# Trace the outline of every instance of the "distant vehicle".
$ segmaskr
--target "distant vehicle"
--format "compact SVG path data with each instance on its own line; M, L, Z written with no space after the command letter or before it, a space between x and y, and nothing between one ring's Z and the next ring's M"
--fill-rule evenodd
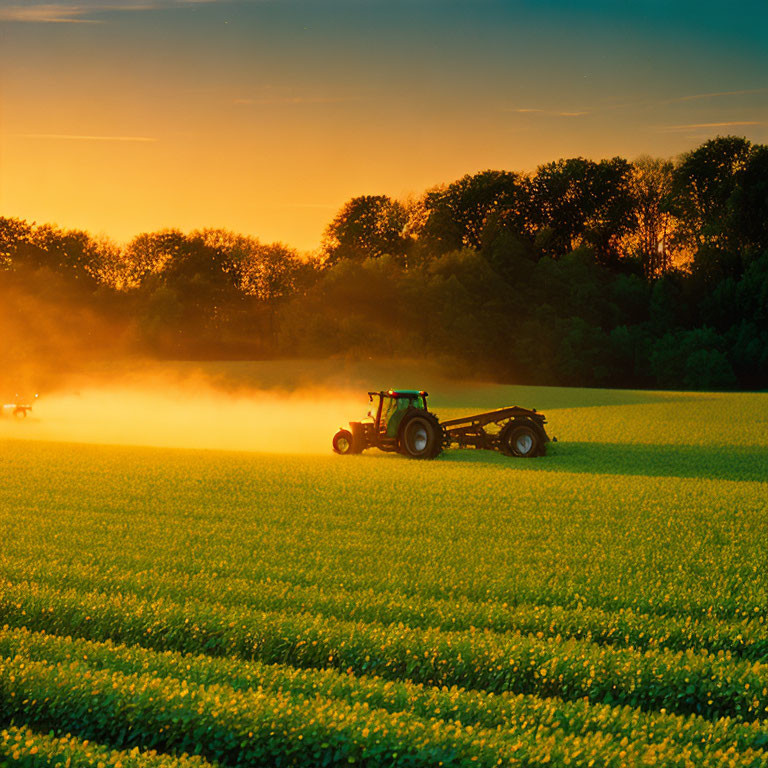
M427 402L428 393L423 390L389 390L368 393L370 402L378 397L375 416L370 410L364 420L350 423L350 429L341 428L333 438L333 450L340 455L359 453L368 448L374 447L386 452L398 452L412 458L431 459L439 455L444 448L452 447L497 450L509 456L532 457L546 455L546 443L551 441L544 428L546 421L543 414L516 405L478 414L440 422L436 416L428 411ZM485 430L492 425L491 431Z
M16 397L16 402L3 404L0 410L0 414L4 417L13 417L20 420L25 419L33 407L31 403L18 402L18 394ZM38 399L38 394L35 394L34 398Z

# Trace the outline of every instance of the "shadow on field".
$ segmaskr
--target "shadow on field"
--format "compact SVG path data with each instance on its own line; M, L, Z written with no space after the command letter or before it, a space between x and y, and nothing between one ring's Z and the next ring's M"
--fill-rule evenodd
M768 451L765 447L723 446L658 445L583 442L550 444L547 457L532 459L513 459L490 451L452 450L444 452L439 461L464 462L476 462L529 470L579 472L594 474L611 474L768 482Z

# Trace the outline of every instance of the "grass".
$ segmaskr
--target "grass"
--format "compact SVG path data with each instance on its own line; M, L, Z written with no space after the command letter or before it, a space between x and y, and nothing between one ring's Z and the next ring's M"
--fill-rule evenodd
M0 762L164 765L191 754L202 765L439 765L768 765L768 571L765 567L765 534L768 516L768 394L695 394L454 385L435 389L434 408L443 418L512 403L540 408L558 439L545 459L517 460L478 451L453 451L427 464L373 452L349 457L198 451L5 440L0 473L0 700Z

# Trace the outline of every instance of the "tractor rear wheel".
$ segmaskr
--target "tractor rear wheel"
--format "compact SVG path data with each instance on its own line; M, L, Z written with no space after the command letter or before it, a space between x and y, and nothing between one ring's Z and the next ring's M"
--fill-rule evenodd
M411 417L401 427L399 444L400 452L411 458L426 459L433 459L442 452L442 430L437 419L432 414L422 412Z
M334 435L332 443L334 452L340 455L347 455L353 453L353 438L352 434L349 430L341 429Z
M13 413L15 418L18 419L25 419L27 416L27 410L23 408L16 408Z
M533 425L528 423L513 422L504 427L500 434L500 449L505 455L527 458L542 455L543 441L539 432Z

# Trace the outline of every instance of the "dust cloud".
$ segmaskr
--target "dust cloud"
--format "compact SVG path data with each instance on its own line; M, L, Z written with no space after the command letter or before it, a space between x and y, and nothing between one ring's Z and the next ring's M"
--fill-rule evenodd
M42 396L25 419L18 420L8 416L0 421L0 439L7 438L90 443L283 453L328 454L331 449L331 438L339 427L365 414L367 399L358 392L341 392L322 389L300 390L282 395L270 390L239 391L234 393L200 386L186 387L175 383L145 389L114 386L87 387L75 392L65 390Z
M7 275L0 285L0 404L30 403L34 406L25 419L14 418L11 407L0 410L0 440L13 439L281 453L329 454L334 431L364 416L369 407L366 391L397 386L428 388L437 375L423 359L410 364L405 361L350 359L193 362L158 360L145 352L131 323L88 308L77 290L48 273L31 288Z
M34 406L25 419L14 418L11 407L0 410L0 438L286 453L329 453L333 434L343 424L366 414L366 394L346 380L343 370L314 371L312 365L281 363L178 363L153 360L145 354L129 321L88 307L77 287L62 283L55 274L41 273L32 287L8 273L0 284L0 404L30 403Z

